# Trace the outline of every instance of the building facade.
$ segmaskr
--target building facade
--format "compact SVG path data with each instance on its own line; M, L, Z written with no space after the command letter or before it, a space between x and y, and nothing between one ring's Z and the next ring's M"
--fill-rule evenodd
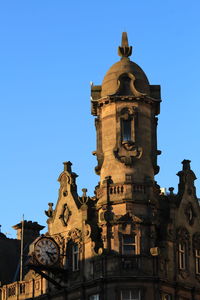
M196 178L194 172L190 169L190 160L182 160L182 170L177 174L179 178L178 191L176 195L173 188L169 188L169 192L162 192L154 177L160 171L157 162L157 156L162 153L157 148L157 126L161 100L160 91L160 86L150 84L143 70L135 63L128 59L132 52L132 48L128 43L127 33L122 33L122 45L118 49L118 53L121 59L108 70L101 86L91 86L91 111L94 116L97 136L97 147L93 154L97 156L97 165L95 171L100 177L100 181L96 188L93 198L87 195L87 190L83 189L83 195L79 196L77 192L76 179L77 175L72 171L71 162L65 162L63 171L58 178L60 185L58 200L55 207L50 203L46 214L48 218L48 232L44 235L37 238L30 246L28 266L30 270L25 276L23 281L11 283L1 287L1 300L35 298L81 300L200 300L200 211L194 183ZM11 286L13 292L9 293Z

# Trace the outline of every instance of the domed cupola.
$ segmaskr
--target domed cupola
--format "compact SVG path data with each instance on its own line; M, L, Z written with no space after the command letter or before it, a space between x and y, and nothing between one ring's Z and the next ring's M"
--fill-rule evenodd
M132 47L128 43L127 33L123 31L122 36L122 40L121 47L118 47L118 53L120 57L121 55L121 60L113 65L108 71L105 76L102 84L101 97L113 95L122 95L126 96L130 95L135 96L140 96L143 94L150 95L149 82L143 70L134 62L130 61L129 57L132 53Z
M157 148L157 116L159 113L161 99L160 98L160 86L156 85L150 85L146 75L140 67L129 59L132 52L132 47L128 45L127 33L123 32L122 37L122 44L118 49L118 53L122 59L111 67L105 76L102 85L91 85L91 94L92 114L96 116L95 123L97 135L97 148L93 153L97 158L98 163L95 169L96 173L100 175L100 185L104 187L105 178L112 178L113 184L119 184L119 191L124 190L121 194L123 200L126 187L129 189L131 184L139 184L139 186L145 186L149 181L153 182L154 175L158 173L159 169L157 165L157 156L160 152Z

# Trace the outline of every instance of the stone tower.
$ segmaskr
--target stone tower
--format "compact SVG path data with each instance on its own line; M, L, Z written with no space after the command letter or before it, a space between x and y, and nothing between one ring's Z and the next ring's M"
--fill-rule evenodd
M157 155L161 153L157 149L157 118L160 108L160 86L156 85L150 85L144 71L135 63L128 59L132 52L132 48L128 43L127 33L122 33L122 41L121 45L118 49L118 53L121 59L110 68L106 74L103 81L102 86L92 86L91 94L92 96L92 114L96 117L95 122L97 134L97 150L93 152L97 157L98 164L96 168L96 173L100 175L100 182L96 190L98 200L97 204L98 210L99 222L106 237L104 247L119 252L120 239L116 244L117 238L114 238L115 244L112 245L112 238L109 242L110 236L118 232L121 215L127 221L127 217L134 219L137 224L141 223L141 217L154 219L154 211L157 205L157 200L155 196L155 191L157 187L154 180L154 175L158 173L159 169L157 165ZM124 233L131 234L131 230L136 233L135 225L130 220L132 229L128 226ZM137 245L135 252L139 252L139 238L140 234L137 230Z

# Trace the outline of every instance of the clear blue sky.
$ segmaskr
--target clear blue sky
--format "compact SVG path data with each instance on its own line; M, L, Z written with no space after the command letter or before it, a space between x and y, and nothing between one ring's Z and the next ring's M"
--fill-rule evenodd
M94 174L95 160L91 153L96 148L94 122L93 118L90 114L90 81L100 85L108 68L119 59L117 55L117 47L120 43L121 31L128 31L129 41L133 48L132 60L139 64L144 70L152 84L160 84L162 93L161 115L159 116L158 141L159 149L163 151L159 161L161 169L156 181L163 187L174 186L176 191L178 182L176 174L182 167L181 163L182 159L191 159L191 164L196 176L200 177L199 139L200 83L200 20L199 16L200 1L169 0L164 1L146 0L109 1L25 0L8 0L0 2L0 139L1 143L0 154L0 222L3 232L10 232L9 238L16 236L11 226L19 222L24 214L26 219L36 221L45 226L46 218L43 212L48 207L47 203L57 201L59 187L57 179L63 168L62 162L69 160L73 162L73 171L80 175L77 181L80 194L83 187L88 188L88 194L92 196L94 188L99 178ZM196 181L197 190L200 194L200 179Z

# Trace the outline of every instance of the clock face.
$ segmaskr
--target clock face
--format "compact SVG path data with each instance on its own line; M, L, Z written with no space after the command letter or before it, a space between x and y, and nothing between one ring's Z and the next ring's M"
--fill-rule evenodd
M56 242L52 239L51 238L43 237L37 241L35 245L34 252L35 257L40 264L50 266L54 265L58 260L59 258L59 248Z

